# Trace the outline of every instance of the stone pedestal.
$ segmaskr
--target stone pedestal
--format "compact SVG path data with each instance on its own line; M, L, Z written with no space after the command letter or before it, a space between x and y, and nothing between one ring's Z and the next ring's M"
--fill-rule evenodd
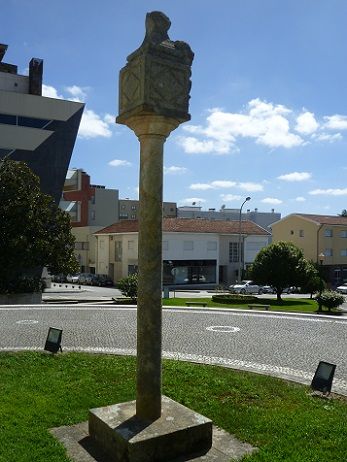
M162 410L161 417L154 421L147 421L141 420L135 416L136 405L135 401L90 410L89 419L89 433L91 437L105 452L112 462L168 462L182 456L186 458L190 455L206 453L212 447L212 421L205 417L162 395Z

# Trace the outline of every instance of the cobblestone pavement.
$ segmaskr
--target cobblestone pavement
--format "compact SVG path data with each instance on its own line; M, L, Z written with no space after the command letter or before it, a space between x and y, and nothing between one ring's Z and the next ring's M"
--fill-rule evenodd
M347 395L347 360L346 351L347 329L347 317L339 317L268 313L260 312L242 312L234 310L213 310L186 308L163 309L163 357L227 366L286 378L309 384L320 359L337 364L333 390ZM136 307L76 305L69 306L59 305L41 305L39 306L0 306L0 322L1 328L0 351L31 349L42 350L49 326L63 328L63 351L85 351L124 354L135 354L136 342Z

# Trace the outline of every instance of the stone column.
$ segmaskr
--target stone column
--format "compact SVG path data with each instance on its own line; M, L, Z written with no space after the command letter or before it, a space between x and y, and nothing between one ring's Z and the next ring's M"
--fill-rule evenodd
M136 416L145 420L155 420L161 416L161 370L162 328L162 220L163 172L163 147L167 137L179 124L178 120L155 115L138 117L132 117L126 123L136 134L140 142L140 169L139 192L140 203L139 220L138 264L139 271L138 290L137 331L137 387Z
M182 123L190 119L188 112L189 93L191 86L191 66L194 54L186 42L170 40L167 32L171 24L169 18L161 12L154 11L146 15L146 34L142 45L127 58L128 64L120 71L119 114L116 121L127 126L134 131L140 142L139 230L138 257L139 272L137 330L137 386L136 415L140 420L153 421L161 416L161 359L162 337L161 329L162 323L161 303L162 287L162 206L163 172L163 146L170 133Z

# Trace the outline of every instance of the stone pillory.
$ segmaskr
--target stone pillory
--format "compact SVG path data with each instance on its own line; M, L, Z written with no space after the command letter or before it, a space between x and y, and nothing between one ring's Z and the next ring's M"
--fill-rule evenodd
M128 56L126 66L120 71L119 90L119 115L116 119L118 123L125 124L127 119L133 116L153 114L176 119L183 122L191 119L188 112L189 96L191 85L191 66L194 55L189 45L182 41L171 41L168 34L171 23L168 17L160 12L151 12L146 15L146 34L142 45L134 52Z

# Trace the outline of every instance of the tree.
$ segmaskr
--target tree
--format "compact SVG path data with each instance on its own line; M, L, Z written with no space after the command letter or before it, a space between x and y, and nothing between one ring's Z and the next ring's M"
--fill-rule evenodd
M300 286L308 277L308 271L312 269L308 264L307 260L304 259L302 251L292 243L280 241L269 245L261 250L256 257L251 270L254 281L260 284L273 286L277 294L277 301L282 302L281 295L285 287L296 286Z
M303 272L303 279L301 283L301 287L304 292L310 293L310 297L312 300L313 293L317 292L322 290L322 286L324 283L322 279L316 264L313 262L302 259L300 263L300 271Z
M40 290L42 268L46 266L51 273L75 273L78 269L78 264L74 255L74 238L72 234L69 215L61 210L55 203L52 197L40 191L40 180L24 162L18 162L6 158L0 162L0 293L32 292Z
M347 210L345 209L343 209L340 215L342 217L347 217Z

